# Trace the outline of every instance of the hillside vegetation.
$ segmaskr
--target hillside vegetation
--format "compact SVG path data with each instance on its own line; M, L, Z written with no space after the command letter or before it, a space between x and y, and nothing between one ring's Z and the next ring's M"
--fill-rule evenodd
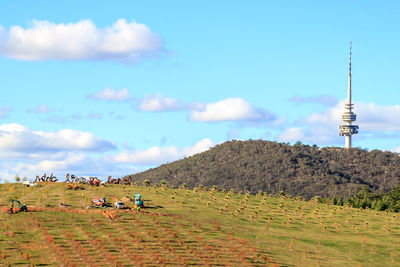
M190 189L202 185L207 187L216 186L220 189L228 190L232 188L236 191L256 193L260 191L275 194L281 191L294 196L302 196L308 199L317 196L329 198L341 196L346 199L360 191L364 187L368 187L373 192L387 192L400 183L400 156L395 153L376 150L368 151L356 148L348 150L333 147L321 148L305 145L298 143L294 145L259 140L251 141L230 141L216 146L208 151L177 161L154 168L138 174L130 175L135 180L141 182L148 180L152 183L161 183L164 179L171 187L178 187L184 184Z
M207 191L197 188L193 190L127 185L112 185L105 187L93 187L83 184L84 190L66 190L66 183L43 183L38 187L25 187L21 184L0 184L0 266L182 266L194 265L243 266L398 266L400 262L400 217L396 213L367 210L323 204L285 196L275 197L260 193L255 195L218 191L214 188ZM114 198L132 197L134 192L141 193L147 207L140 211L118 210L111 208L86 209L92 198L105 196L110 202ZM28 205L28 211L11 214L4 212L11 199L18 199Z

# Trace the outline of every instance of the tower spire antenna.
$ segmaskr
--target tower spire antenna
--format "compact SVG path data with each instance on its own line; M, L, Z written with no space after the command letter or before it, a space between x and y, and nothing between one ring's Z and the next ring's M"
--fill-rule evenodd
M351 88L352 84L351 77L352 79L351 69L351 65L352 47L352 43L350 40L350 44L349 51L350 51L349 58L349 67L348 84L348 91L347 104L349 105L350 111L351 111L353 107L352 102L352 95Z
M351 63L352 49L352 43L350 40L350 54L349 59L350 57L349 62L349 73L351 77Z
M349 66L348 89L348 95L347 100L345 104L345 111L342 116L342 121L346 123L345 124L340 126L339 135L344 136L345 136L345 148L347 149L351 148L352 144L352 135L358 133L358 126L356 125L352 125L352 122L356 121L356 115L353 111L352 95L351 96L352 82L351 65L352 47L352 43L350 40L350 45Z

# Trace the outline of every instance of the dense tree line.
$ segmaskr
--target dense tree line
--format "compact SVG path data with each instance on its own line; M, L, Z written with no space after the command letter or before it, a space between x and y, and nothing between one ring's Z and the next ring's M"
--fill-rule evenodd
M348 150L335 147L320 148L299 143L293 145L282 143L258 140L251 140L247 141L230 141L216 146L208 151L130 176L135 180L141 182L159 183L163 180L167 182L168 186L177 187L184 185L191 189L200 185L210 187L215 185L220 189L240 191L248 191L255 193L262 191L271 194L276 194L282 191L290 195L303 197L307 199L317 196L324 198L341 197L345 199L355 195L363 188L368 188L372 193L379 192L388 192L400 183L400 156L396 153L375 150L369 151L357 148L353 148Z
M389 192L385 193L381 192L377 193L372 192L370 188L364 187L355 195L351 197L347 200L345 204L352 207L357 208L370 209L374 209L382 211L389 210L387 211L400 212L400 185L399 185L395 187ZM342 203L336 202L336 204L333 200L333 204L339 205L343 205Z

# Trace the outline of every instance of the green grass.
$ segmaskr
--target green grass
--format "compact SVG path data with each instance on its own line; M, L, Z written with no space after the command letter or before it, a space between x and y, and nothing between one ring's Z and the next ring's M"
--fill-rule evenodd
M283 197L278 198L260 194L256 196L224 192L133 186L112 185L105 187L92 187L86 186L86 190L73 191L65 190L66 185L62 182L27 188L19 184L0 184L0 206L5 210L11 198L20 200L28 205L28 209L34 207L42 210L11 215L0 212L0 257L5 252L5 259L0 258L0 265L34 264L40 266L86 266L193 265L271 266L276 262L282 266L398 266L400 262L400 223L399 214L341 207ZM116 221L111 221L95 210L86 209L93 197L106 197L110 202L113 196L120 199L126 196L133 197L134 192L141 193L148 208L139 213L129 212L118 213L119 217ZM67 210L59 207L61 202L72 205Z

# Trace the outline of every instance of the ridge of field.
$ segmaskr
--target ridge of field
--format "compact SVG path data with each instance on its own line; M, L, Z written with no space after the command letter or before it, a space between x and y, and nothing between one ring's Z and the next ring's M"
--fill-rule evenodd
M67 266L150 266L158 265L175 266L202 265L265 266L398 266L400 262L400 219L397 213L384 212L329 205L285 196L275 197L260 193L256 195L217 191L213 188L208 191L197 188L193 190L161 187L146 187L131 185L109 185L102 187L83 186L86 190L66 190L66 183L41 183L39 187L25 187L21 184L7 184L0 185L0 221L0 265ZM134 192L142 194L146 208L139 212L109 208L103 209L86 209L93 197L105 197L109 200L133 196ZM11 215L4 212L11 199L17 199L27 204L30 211ZM114 222L109 219L104 211L108 211L117 217ZM71 205L60 207L60 203Z
M250 192L254 194L261 191L271 194L277 194L281 191L294 196L301 196L307 199L317 196L326 198L339 197L346 199L355 194L362 188L366 186L374 192L388 192L400 183L400 157L398 153L375 150L369 151L357 148L345 149L334 147L320 148L299 143L294 145L260 140L250 140L246 141L229 141L216 146L204 152L136 174L128 175L140 183L148 179L151 183L160 183L164 180L172 187L177 188L184 183L189 189L202 185L207 187L216 186L220 189Z

